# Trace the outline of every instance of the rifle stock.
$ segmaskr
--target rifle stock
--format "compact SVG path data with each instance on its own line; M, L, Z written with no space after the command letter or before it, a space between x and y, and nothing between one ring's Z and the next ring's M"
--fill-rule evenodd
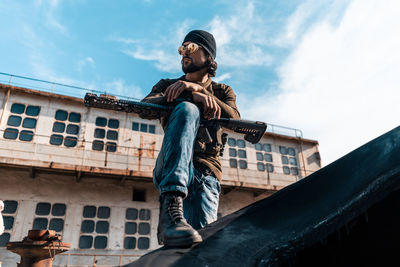
M103 95L97 96L96 94L88 93L85 95L84 102L85 106L120 111L124 111L130 113L134 113L155 119L157 119L167 115L173 110L173 106L167 106L155 104L140 102L125 100L118 100L115 96L107 95ZM220 126L238 133L244 134L244 139L254 144L258 142L262 137L267 127L266 123L258 121L242 120L237 120L227 118L204 120L200 124L205 127L205 131L207 126Z

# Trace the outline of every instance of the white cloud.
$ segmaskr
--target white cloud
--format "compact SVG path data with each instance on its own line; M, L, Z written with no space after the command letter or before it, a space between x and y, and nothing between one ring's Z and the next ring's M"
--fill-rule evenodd
M87 57L83 59L79 61L78 61L77 65L77 69L80 73L82 71L84 67L88 66L93 68L94 66L95 68L95 62L92 57Z
M108 93L112 92L113 95L117 95L132 98L138 100L142 99L144 96L142 92L143 91L141 88L134 85L126 85L124 80L122 79L117 79L111 82L107 83L106 84L106 89L100 91L105 91Z
M148 61L156 61L155 65L157 69L164 71L173 73L179 71L180 67L181 67L179 55L178 57L177 53L173 55L162 50L157 49L149 50L145 50L143 47L139 46L132 50L128 50L122 51L126 54L136 59Z
M385 1L384 5L372 0L356 0L351 2L338 24L333 25L326 19L319 20L302 36L301 40L279 70L281 81L276 90L268 92L254 105L254 101L247 107L246 112L257 118L302 129L306 136L319 141L323 164L327 164L372 139L399 125L398 117L400 93L399 89L400 79L400 35L397 31L400 27L400 1ZM336 16L339 14L327 14L327 16Z
M231 78L231 73L225 73L221 75L218 75L214 78L212 79L216 82L219 83L228 79Z
M60 33L64 34L68 33L67 29L64 25L60 23L58 17L56 13L58 8L59 8L61 1L62 0L37 0L36 2L35 0L35 5L39 7L44 6L46 9L46 13L45 11L44 16L46 19L46 26L50 26L51 27Z
M267 31L268 27L262 17L256 14L254 4L251 0L244 6L241 4L238 5L232 15L221 18L217 16L209 23L208 27L215 37L217 42L217 61L224 66L238 67L249 66L269 66L272 61L272 56L267 53L266 46L269 42L267 37L268 35Z
M177 51L178 47L181 43L185 35L188 31L192 23L190 20L185 20L170 31L167 31L166 35L157 40L141 40L129 38L112 36L107 39L115 41L128 47L122 49L122 52L136 59L155 62L155 67L159 70L171 73L176 73L180 71L181 67L180 61L181 59Z

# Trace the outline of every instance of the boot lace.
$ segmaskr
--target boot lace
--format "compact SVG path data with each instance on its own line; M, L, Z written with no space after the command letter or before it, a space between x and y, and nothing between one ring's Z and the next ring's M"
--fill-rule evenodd
M183 220L184 219L183 212L183 207L182 202L177 199L178 198L173 198L168 206L168 212L170 216L174 222Z

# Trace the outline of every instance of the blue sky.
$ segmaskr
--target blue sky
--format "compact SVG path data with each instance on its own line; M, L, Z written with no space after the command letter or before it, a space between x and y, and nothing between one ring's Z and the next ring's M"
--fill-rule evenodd
M186 33L193 29L203 29L213 32L217 41L217 61L219 66L215 80L232 85L238 97L238 105L243 117L301 129L305 138L319 140L322 160L325 165L371 139L397 126L400 72L400 32L400 9L398 1L385 1L385 5L375 0L359 0L251 1L163 1L147 0L125 1L53 0L21 1L1 0L0 5L0 72L9 73L78 86L141 99L159 79L179 77L181 73L180 60L177 49ZM72 90L66 93L73 95L78 93Z

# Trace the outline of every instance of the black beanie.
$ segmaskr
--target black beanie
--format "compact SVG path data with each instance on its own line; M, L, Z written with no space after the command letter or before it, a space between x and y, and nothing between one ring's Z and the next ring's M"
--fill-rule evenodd
M203 47L212 58L215 59L216 55L216 43L214 38L212 34L208 32L201 30L193 30L186 35L182 44L188 41L195 43Z

